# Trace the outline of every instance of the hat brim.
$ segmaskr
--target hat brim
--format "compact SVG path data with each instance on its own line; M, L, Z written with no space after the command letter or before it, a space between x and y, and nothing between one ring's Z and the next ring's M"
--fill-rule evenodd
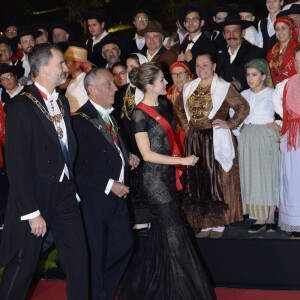
M293 14L300 14L300 8L294 8L290 9L284 10L277 14L276 18L284 16L287 16Z
M246 29L253 25L253 22L249 21L241 20L226 20L223 22L217 23L216 26L217 30L222 31L223 31L224 27L230 25L239 25L243 28L241 29Z
M10 65L5 65L3 66L4 65L0 66L0 76L6 73L11 73L15 76L17 76L18 80L21 76L22 77L20 73L19 75L18 68L16 66Z
M69 56L65 56L64 54L64 60L78 61L79 62L87 63L91 64L91 65L96 67L97 66L88 60L83 59L79 59Z
M169 36L169 32L164 30L156 30L152 28L145 28L145 29L137 31L137 34L141 36L144 36L145 33L152 32L157 32L163 35L163 37L165 37Z

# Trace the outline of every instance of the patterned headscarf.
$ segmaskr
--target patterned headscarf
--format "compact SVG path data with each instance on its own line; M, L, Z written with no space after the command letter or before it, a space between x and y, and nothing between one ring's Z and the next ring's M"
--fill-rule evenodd
M276 25L280 22L285 24L289 26L291 31L291 35L293 39L297 41L298 39L298 29L297 25L292 18L291 18L287 16L281 16L276 19L274 23L274 28L276 31Z
M252 59L252 60L248 62L245 66L245 70L246 69L250 67L257 69L263 73L266 76L264 81L264 85L268 87L273 87L273 84L269 68L268 62L264 59Z
M185 62L181 61L177 61L173 63L170 67L170 73L172 73L173 69L177 67L181 67L185 69L188 73L190 78L193 79L194 79L194 76L191 71L189 65Z

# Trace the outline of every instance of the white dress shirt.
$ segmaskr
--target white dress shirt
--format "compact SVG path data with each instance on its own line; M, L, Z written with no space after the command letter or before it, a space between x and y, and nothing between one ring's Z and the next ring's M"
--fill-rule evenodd
M251 26L246 29L245 28L245 32L244 39L245 39L252 44L256 46L259 46L260 42L259 44L259 37L258 32L254 26Z
M272 37L275 33L274 24L275 20L273 21L271 20L270 13L267 18L268 21L267 26L267 30L269 37ZM258 24L258 45L261 49L263 46L263 36L261 30L261 19Z
M186 49L186 51L191 50L194 45L196 42L200 37L202 33L201 31L199 34L192 39L188 38L190 39L188 40L193 42L189 43Z

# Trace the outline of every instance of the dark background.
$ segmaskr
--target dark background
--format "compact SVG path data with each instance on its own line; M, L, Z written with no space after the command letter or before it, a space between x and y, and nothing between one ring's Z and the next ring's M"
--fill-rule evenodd
M96 0L53 0L49 1L43 0L0 0L0 29L3 29L6 24L11 21L15 21L20 25L28 25L36 23L45 22L50 23L63 21L68 23L78 37L83 37L87 35L83 20L80 14L85 10L93 7L100 8L102 7L113 22L113 27L119 27L124 24L128 25L132 24L132 11L139 7L145 7L152 15L152 19L157 19L163 24L164 28L170 31L175 31L175 21L178 8L190 1L178 0L107 0L102 1ZM216 6L234 2L235 4L249 3L253 4L256 10L256 21L267 15L267 12L264 0L242 0L238 1L218 0L200 0L192 2L199 4L208 9ZM297 1L285 1L285 4Z

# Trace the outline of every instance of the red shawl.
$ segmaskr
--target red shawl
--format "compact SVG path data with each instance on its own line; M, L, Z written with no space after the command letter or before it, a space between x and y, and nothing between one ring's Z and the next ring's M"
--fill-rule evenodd
M269 52L267 58L267 60L269 63L270 70L274 86L275 86L280 82L296 73L293 54L294 48L300 44L298 41L291 39L290 40L285 50L280 53L280 44L278 41Z

